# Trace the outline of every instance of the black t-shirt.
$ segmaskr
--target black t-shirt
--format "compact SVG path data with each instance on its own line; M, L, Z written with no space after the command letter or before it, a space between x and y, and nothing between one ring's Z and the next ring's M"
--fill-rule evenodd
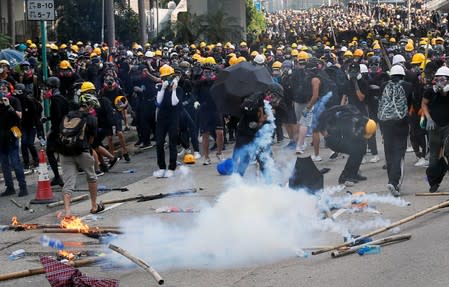
M430 115L437 125L441 127L449 125L449 92L444 96L439 93L436 93L432 88L428 88L424 93L423 98L430 100L428 106Z
M14 141L15 138L10 130L14 125L20 127L20 119L15 111L21 112L22 110L19 99L13 97L9 98L10 104L14 111L10 111L8 106L7 108L2 102L0 105L0 149L5 150L10 143Z
M367 81L363 79L361 79L357 81L359 87L361 91L365 96L365 98L362 102L357 96L355 86L353 82L349 80L346 80L343 87L342 93L348 97L348 103L355 106L358 110L364 114L368 113L367 112L366 106L366 99L368 95L368 88L369 86Z

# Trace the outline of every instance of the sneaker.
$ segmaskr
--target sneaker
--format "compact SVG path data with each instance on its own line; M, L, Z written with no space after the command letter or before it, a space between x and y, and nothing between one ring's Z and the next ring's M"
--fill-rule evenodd
M174 171L172 170L166 170L165 175L164 173L164 178L170 178L174 176Z
M23 189L25 190L20 190L19 195L18 193L18 197L23 197L28 195L28 193L27 189Z
M392 184L387 184L387 190L395 197L401 196L400 195L399 187L396 187Z
M139 139L134 145L135 147L139 147L142 143Z
M109 170L109 169L107 164L103 163L102 162L99 166L101 171L105 173L110 171Z
M59 177L54 177L51 181L51 186L55 186L58 185L62 187L64 186L64 184L63 180Z
M339 153L338 152L334 152L330 155L329 159L331 160L336 159L339 155Z
M211 163L211 159L210 158L206 158L203 163L203 165L210 165Z
M153 176L157 178L161 178L165 177L166 170L165 169L162 169L158 170L154 172L153 171Z
M363 165L367 163L368 161L366 157L367 156L364 156L361 163Z
M179 157L183 157L185 155L186 151L183 147L178 153L177 156Z
M217 160L220 162L223 160L223 155L220 153L216 153Z
M352 179L343 178L339 178L338 182L340 185L344 185L348 187L352 187L353 186L357 183L359 183L356 180Z
M380 159L378 155L374 155L369 161L371 163L377 163Z
M295 154L303 154L304 152L303 146L299 145L297 145L296 148L295 152L297 153Z
M417 162L413 165L416 167L423 167L428 166L429 162L424 158L419 158Z
M128 153L124 154L123 155L123 159L124 157L125 161L130 162L130 158Z
M194 158L197 160L201 158L201 154L199 152L195 151L194 154Z
M433 193L437 191L439 187L439 184L435 184L431 186L429 190L429 193Z
M313 162L318 162L322 161L322 158L318 155L312 155L311 158Z
M25 168L27 169L24 169L24 174L27 175L33 173L33 170L29 168Z
M363 181L367 180L367 177L365 176L360 175L362 174L358 174L353 178L358 181Z
M105 173L101 170L96 170L95 172L97 176L103 176L104 174Z
M413 147L409 146L410 147L407 147L406 151L407 153L411 152L415 152L414 151Z
M11 188L6 188L6 190L2 193L0 195L2 197L11 195L15 194L15 190Z
M140 150L144 150L152 148L154 146L150 143L151 144L144 144L142 143L139 147Z
M120 159L121 158L115 157L113 158L115 159L110 160L108 168L109 170L113 168L115 165Z

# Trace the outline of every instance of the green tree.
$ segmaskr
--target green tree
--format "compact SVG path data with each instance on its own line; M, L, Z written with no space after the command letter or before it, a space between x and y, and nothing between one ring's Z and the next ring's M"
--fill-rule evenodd
M116 39L121 42L129 46L133 42L139 42L139 17L137 13L127 6L122 4L119 0L115 5L115 25Z
M9 46L10 42L10 37L8 37L8 36L4 34L0 34L0 49L7 48Z
M248 42L252 43L252 42L256 41L257 37L266 30L266 26L265 17L263 13L257 10L253 2L253 0L246 0L246 18L247 34L247 38Z
M202 30L206 39L210 42L214 42L214 43L231 39L232 40L240 40L234 38L241 33L239 33L241 29L238 25L235 17L227 16L223 10L224 9L219 9L215 12L204 15L201 22Z

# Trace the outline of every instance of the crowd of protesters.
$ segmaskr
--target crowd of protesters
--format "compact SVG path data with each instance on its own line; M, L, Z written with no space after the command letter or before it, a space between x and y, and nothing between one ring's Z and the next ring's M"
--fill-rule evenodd
M324 138L335 152L330 159L338 158L338 152L350 153L350 158L339 178L338 183L350 185L366 179L358 170L363 162L379 162L377 144L371 119L378 123L382 132L388 178L387 188L395 197L400 194L404 156L408 140L418 159L414 166L426 166L431 192L437 191L447 169L447 141L449 134L449 70L446 57L449 53L448 23L445 16L421 9L418 2L411 9L412 30L407 30L407 8L383 4L374 6L350 3L347 7L336 6L316 8L303 11L283 11L267 15L267 31L250 45L243 41L239 43L174 43L170 41L154 44L109 47L105 44L74 42L47 45L49 79L41 81L40 46L30 40L16 47L25 52L25 60L14 66L4 60L0 61L0 118L0 157L6 188L2 196L15 194L10 166L14 169L20 188L19 196L28 195L24 173L38 165L38 156L34 144L37 137L46 148L48 159L53 172L52 185L61 185L68 195L74 187L74 166L66 163L83 160L61 150L62 126L71 111L87 113L97 121L88 125L87 145L82 152L92 169L78 163L77 167L85 170L94 195L96 177L109 171L120 158L131 162L124 133L132 126L136 126L138 137L135 147L144 150L156 145L158 170L153 173L154 177L172 177L179 162L191 163L201 159L204 166L223 161L222 151L235 140L242 128L238 118L223 113L213 100L211 89L221 69L246 61L266 67L275 82L281 85L282 103L275 108L276 130L273 135L273 143L290 139L284 148L300 155L308 148L305 139L308 133L312 135L312 161L320 161L320 137ZM319 124L322 113L332 118L339 118L338 110L332 107L351 105L345 112L363 120L371 136L357 139L357 147L350 150L337 148L335 130L351 128L351 120L343 127ZM58 154L62 154L63 167L71 170L61 177L58 168ZM118 136L121 150L115 157L113 136ZM43 117L43 99L50 101L49 115ZM92 212L101 211L102 207L92 200ZM51 123L49 133L45 135L43 126L47 121ZM165 159L165 145L169 152L168 166ZM214 146L209 145L210 138L214 138ZM22 153L22 163L19 156L19 145ZM392 111L391 102L397 104Z

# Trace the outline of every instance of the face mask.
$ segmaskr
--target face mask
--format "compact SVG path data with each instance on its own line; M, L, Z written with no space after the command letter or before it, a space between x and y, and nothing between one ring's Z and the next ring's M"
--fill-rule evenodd
M44 98L48 99L52 97L52 91L53 90L49 89L44 93Z

